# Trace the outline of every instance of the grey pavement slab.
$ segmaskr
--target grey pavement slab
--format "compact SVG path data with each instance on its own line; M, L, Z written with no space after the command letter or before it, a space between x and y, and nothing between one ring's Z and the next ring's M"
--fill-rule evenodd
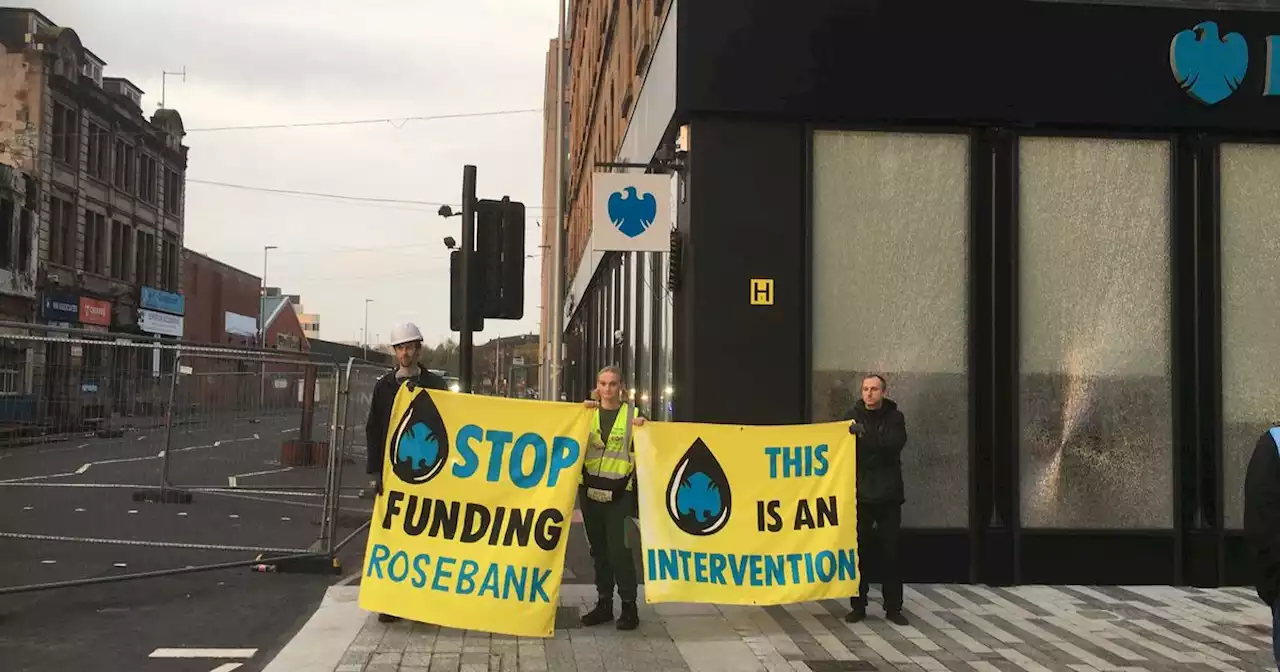
M1083 672L1154 670L1253 672L1277 669L1271 653L1271 612L1246 590L1167 587L912 585L905 591L909 626L891 625L875 605L879 593L873 588L870 615L861 623L846 624L847 602L836 600L767 607L685 604L640 605L641 628L620 633L611 624L589 629L563 616L552 638L517 638L404 622L383 625L367 613L346 611L348 639L342 654L329 663L289 669L304 672L673 672L681 671L844 672L860 671ZM560 605L566 612L587 610L596 598L592 585L563 585ZM319 615L326 627L305 628L280 655L289 656L293 647L308 649L307 632L334 634L337 619L322 606ZM324 605L351 605L358 587L334 587Z

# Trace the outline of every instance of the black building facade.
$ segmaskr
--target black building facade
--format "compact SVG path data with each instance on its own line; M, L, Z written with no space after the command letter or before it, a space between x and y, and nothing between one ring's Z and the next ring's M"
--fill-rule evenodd
M1242 530L1243 472L1256 437L1280 418L1277 256L1280 238L1280 51L1280 13L1017 0L980 2L815 0L798 5L761 0L681 0L671 8L639 102L617 161L650 162L663 142L688 152L675 172L679 255L603 259L578 271L568 326L570 399L587 392L597 366L624 360L649 395L674 392L674 404L654 405L651 416L698 422L778 424L833 420L856 399L862 374L882 372L908 420L903 560L907 581L1010 583L1244 584L1252 581ZM752 305L750 286L755 279L773 280L773 304Z

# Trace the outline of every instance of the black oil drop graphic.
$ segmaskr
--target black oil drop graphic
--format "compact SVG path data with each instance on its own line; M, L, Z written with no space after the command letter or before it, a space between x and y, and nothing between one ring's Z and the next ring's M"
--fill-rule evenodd
M420 484L428 482L438 475L448 461L449 443L442 420L428 394L425 390L413 399L409 408L401 419L392 438L391 453L393 472L401 481L410 484Z
M721 466L700 437L689 448L674 469L666 493L666 503L669 514L680 529L689 534L697 536L711 535L724 528L731 516L731 494L729 482Z

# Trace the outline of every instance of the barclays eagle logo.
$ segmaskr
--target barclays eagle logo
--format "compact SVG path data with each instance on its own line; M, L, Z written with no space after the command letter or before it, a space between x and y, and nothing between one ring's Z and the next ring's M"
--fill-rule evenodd
M1248 45L1240 33L1229 33L1220 37L1217 23L1210 21L1199 23L1192 29L1180 31L1172 39L1170 45L1170 64L1172 72L1180 87L1191 97L1205 105L1213 105L1229 97L1239 88L1248 68Z
M652 193L646 193L642 196L638 196L636 188L630 186L611 195L608 202L608 211L609 219L620 232L630 238L635 238L643 233L654 223L657 213L657 201Z

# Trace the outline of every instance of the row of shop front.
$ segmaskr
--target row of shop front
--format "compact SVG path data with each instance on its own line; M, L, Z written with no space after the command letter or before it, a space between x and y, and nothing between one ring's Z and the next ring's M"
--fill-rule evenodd
M59 342L72 340L65 332L49 331L50 341L29 343L26 352L12 353L34 362L24 393L6 398L2 419L10 423L37 425L43 431L56 433L104 428L113 417L153 416L161 410L164 396L163 373L172 367L172 357L159 349L113 347L119 339L103 340L102 344ZM67 289L45 289L40 298L38 321L48 326L112 334L151 337L158 341L182 339L184 332L185 299L183 295L143 285L132 302L116 301Z
M66 290L46 290L42 295L39 318L46 324L54 326L112 331L135 332L161 337L182 338L185 303L183 295L143 285L139 292L136 309L126 304L115 304L109 300Z

